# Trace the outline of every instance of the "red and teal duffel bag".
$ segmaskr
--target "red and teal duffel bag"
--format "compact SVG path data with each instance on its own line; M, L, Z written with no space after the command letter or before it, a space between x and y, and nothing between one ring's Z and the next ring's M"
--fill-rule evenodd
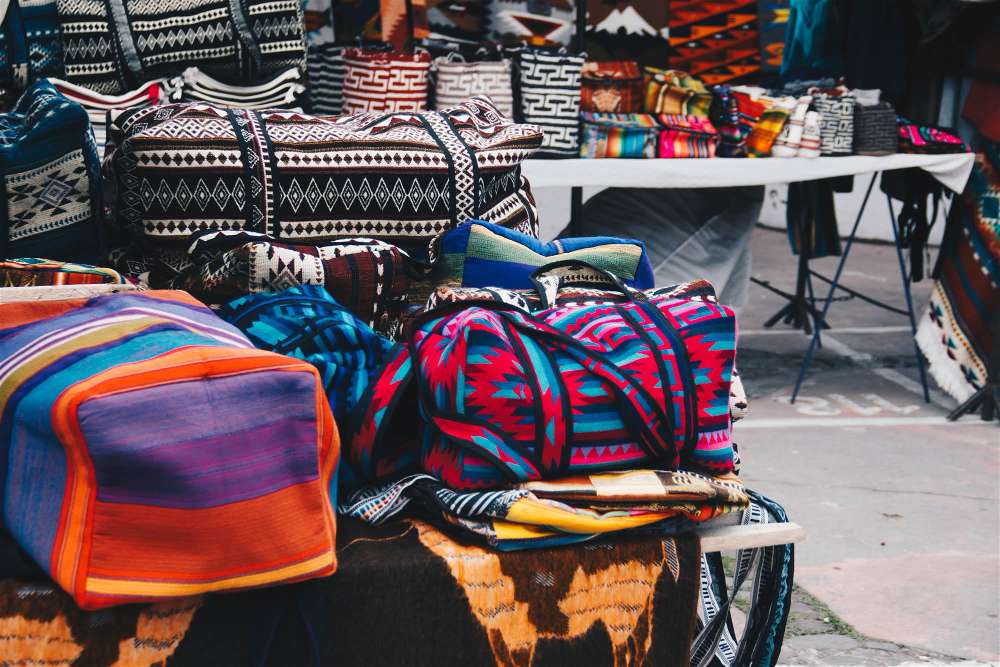
M728 402L737 330L733 312L710 297L680 299L635 292L607 274L629 298L615 303L557 306L533 313L499 302L455 303L427 312L413 324L407 346L398 351L399 360L370 387L371 394L349 440L349 455L360 463L381 459L394 444L377 436L390 416L385 408L409 380L398 371L410 363L425 424L420 456L423 468L454 489L482 488L588 472L648 466L695 469L717 474L733 470Z

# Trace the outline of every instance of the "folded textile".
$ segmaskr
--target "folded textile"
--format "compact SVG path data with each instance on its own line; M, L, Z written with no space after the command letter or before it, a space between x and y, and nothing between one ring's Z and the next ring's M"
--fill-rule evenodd
M645 91L644 110L648 113L683 115L692 115L707 118L710 112L713 96L701 80L694 76L678 70L662 70L648 66L645 70Z
M770 157L773 144L789 119L791 114L796 108L797 102L795 98L787 97L774 100L773 104L762 112L760 118L746 137L745 144L749 157Z
M410 283L408 255L394 245L370 239L350 239L313 246L282 243L264 235L251 232L218 232L196 233L188 250L193 266L171 281L171 287L185 290L210 303L219 304L247 294L281 290L301 285L320 285L340 303L370 326L374 326L384 317L402 307Z
M61 285L104 284L123 284L127 281L121 274L111 269L88 265L54 261L38 258L17 258L9 260L0 260L0 287L52 286Z
M688 471L642 470L629 470L620 472L595 473L542 481L531 481L518 484L516 488L529 491L539 497L562 501L571 504L582 504L586 505L620 503L632 505L654 503L664 507L673 504L702 503L725 503L745 506L748 500L739 478L732 474L715 477L709 477Z
M903 153L932 154L960 153L969 151L969 149L958 135L951 129L932 126L920 125L901 117L898 120L899 144L899 151Z
M103 199L100 164L88 116L83 107L60 94L47 80L40 80L24 92L10 113L0 114L0 163L3 167L4 216L0 234L0 259L14 257L43 257L58 261L97 263L103 258L102 209Z
M165 79L149 81L135 89L118 95L105 95L62 79L50 78L50 83L65 97L81 105L86 109L94 134L99 156L103 156L107 138L107 116L109 111L152 106L166 103L173 99L172 95L175 84Z
M100 612L82 612L67 596L42 582L0 581L0 622L6 633L5 658L14 663L68 662L66 656L80 655L89 667L109 667L113 664L165 664L171 667L264 664L360 667L403 664L424 667L463 664L489 666L510 664L511 657L535 667L593 663L596 655L634 667L686 664L696 621L700 564L698 539L692 535L648 536L603 540L573 548L506 553L473 544L425 520L402 520L374 526L343 516L338 523L338 558L342 566L336 576L300 584L154 605L131 605ZM372 640L372 628L379 628L378 640Z
M434 264L433 275L436 283L467 287L497 287L509 289L534 288L530 275L540 267L558 260L576 260L613 273L631 287L646 289L653 286L652 270L642 241L612 237L592 237L561 239L547 243L518 232L482 220L474 220L443 234L432 241L429 255ZM606 278L598 271L581 266L571 269L578 279L586 275L593 281L606 282Z
M302 74L298 68L292 68L278 74L265 82L254 85L232 85L219 81L196 67L189 67L179 76L172 78L168 84L171 101L198 102L205 102L224 107L251 109L255 110L270 109L278 109L301 112L305 88L302 81Z
M965 191L952 205L934 276L935 280L928 305L919 325L916 340L929 362L929 371L940 386L958 401L965 401L988 382L990 370L989 363L991 353L995 354L998 321L1000 310L1000 151L994 143L978 154Z
M661 127L654 116L648 114L600 113L584 111L581 116L580 158L656 158Z
M746 155L745 141L765 110L771 105L773 99L760 93L761 89L742 87L715 86L715 98L713 102L711 118L720 135L720 144L718 152L721 157L741 157Z
M62 32L67 80L103 94L121 94L150 80L179 74L185 67L194 65L213 76L248 85L291 68L301 67L304 61L303 22L299 0L233 0L225 4L211 0L189 0L181 7L170 3L148 3L141 0L98 0L82 3L72 0L56 0Z
M178 272L190 264L186 251L190 234L201 231L240 230L266 234L282 242L315 244L335 239L363 236L416 245L469 219L479 218L538 234L534 201L518 165L542 143L541 131L535 126L518 124L502 116L489 100L476 97L443 112L367 114L329 118L273 110L262 112L220 108L198 102L124 111L112 120L111 135L115 148L106 155L107 168L118 191L112 216L119 246L131 246L133 255L150 256Z
M365 487L351 494L340 508L340 513L377 525L401 513L419 508L419 514L431 516L436 522L455 527L471 537L501 551L532 549L590 541L605 535L648 527L664 535L745 508L750 500L738 481L715 482L700 476L682 473L662 473L659 494L650 493L634 502L610 503L615 506L593 509L578 501L569 491L584 491L589 483L574 478L558 488L558 483L538 484L541 493L525 484L518 488L488 491L454 491L432 476L423 474L406 476L392 482ZM634 475L660 475L654 471L635 471ZM716 494L723 488L728 492L724 499ZM606 479L603 474L590 479ZM652 507L650 499L660 501Z
M133 292L76 300L0 304L0 473L4 525L39 565L85 609L290 582L333 573L335 528L330 495L339 454L339 439L317 370L305 362L254 349L249 339L183 292Z
M718 132L708 118L696 115L682 115L660 114L655 117L659 125L663 128L659 135L657 157L662 158L708 158L715 157L719 140Z

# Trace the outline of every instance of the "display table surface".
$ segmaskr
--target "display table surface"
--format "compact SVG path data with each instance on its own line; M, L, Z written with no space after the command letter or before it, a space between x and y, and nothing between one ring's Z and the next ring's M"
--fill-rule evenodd
M917 167L926 171L951 190L961 192L971 172L974 157L972 153L938 155L896 154L881 157L861 156L802 158L620 159L573 159L527 160L523 166L523 172L533 188L554 187L606 187L691 188L752 186L815 180L825 178Z

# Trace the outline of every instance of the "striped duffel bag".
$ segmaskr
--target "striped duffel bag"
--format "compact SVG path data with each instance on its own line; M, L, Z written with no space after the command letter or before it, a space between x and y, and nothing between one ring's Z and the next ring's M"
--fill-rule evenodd
M317 371L309 363L256 349L244 335L185 293L165 291L112 295L76 300L0 304L0 485L4 525L26 552L86 609L285 583L326 575L335 571L335 527L330 489L339 454L339 438Z

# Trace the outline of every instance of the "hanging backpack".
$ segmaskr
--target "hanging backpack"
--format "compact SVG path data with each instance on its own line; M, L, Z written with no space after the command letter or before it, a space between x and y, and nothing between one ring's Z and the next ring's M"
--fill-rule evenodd
M626 297L622 302L558 305L533 313L500 302L450 303L424 314L410 326L407 344L396 349L384 372L372 382L345 430L348 461L373 478L375 462L396 456L402 440L384 435L396 419L392 406L413 401L401 398L409 385L426 426L420 435L419 458L421 467L453 489L477 489L601 470L627 469L642 466L697 469L718 475L733 470L728 401L735 351L735 318L732 311L716 302L714 296L691 299L651 296L627 287L614 275L589 266L602 274ZM567 263L550 264L536 272L533 279L541 295L551 291L544 274Z

